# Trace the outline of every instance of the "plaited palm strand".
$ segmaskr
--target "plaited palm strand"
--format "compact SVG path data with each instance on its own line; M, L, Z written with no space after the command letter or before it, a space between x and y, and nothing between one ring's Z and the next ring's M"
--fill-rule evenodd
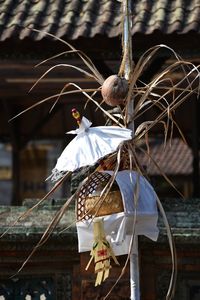
M94 229L94 241L92 249L90 254L91 258L87 266L86 265L86 269L87 271L92 261L93 260L94 260L95 268L95 272L97 275L96 279L95 286L99 285L108 278L111 266L110 263L110 258L114 259L115 264L119 265L119 264L115 256L110 244L107 239L106 240L105 233L103 227L103 219L97 218L96 217L93 223Z

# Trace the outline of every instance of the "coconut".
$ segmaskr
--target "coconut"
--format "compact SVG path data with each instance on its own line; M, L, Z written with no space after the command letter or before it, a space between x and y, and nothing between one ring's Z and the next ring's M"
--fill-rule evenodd
M103 99L108 105L112 106L116 106L122 104L123 104L128 92L128 81L124 78L120 77L117 75L111 75L103 83L101 91Z

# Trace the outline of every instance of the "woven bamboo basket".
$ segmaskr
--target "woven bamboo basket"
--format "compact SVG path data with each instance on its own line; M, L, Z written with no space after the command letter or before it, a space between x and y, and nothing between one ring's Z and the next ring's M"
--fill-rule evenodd
M92 215L100 216L107 215L115 213L118 213L123 211L123 205L120 191L110 191L107 196L103 199L103 197L102 196L103 201L102 202L99 195L92 196L92 195L87 197L85 202L85 206L86 212L87 212Z
M116 182L114 182L113 186L105 198L104 196L100 197L101 191L102 191L101 187L105 186L110 179L110 175L106 173L99 172L95 172L81 188L80 192L78 196L76 208L77 220L88 219L94 216L98 216L109 215L115 213L123 212L124 210L123 203L120 191L118 186Z

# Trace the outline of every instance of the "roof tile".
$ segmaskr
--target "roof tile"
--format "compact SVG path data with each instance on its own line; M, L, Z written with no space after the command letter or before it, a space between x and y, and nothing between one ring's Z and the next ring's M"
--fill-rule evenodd
M167 141L165 149L163 145L163 140L159 139L155 139L150 142L150 155L157 164L158 164L159 168L150 160L142 155L140 159L141 164L145 167L149 175L161 175L160 169L167 175L174 175L172 176L181 175L185 175L183 176L191 175L193 170L192 165L192 149L179 138L174 138L171 142Z
M109 37L114 37L120 35L121 31L121 5L119 0L72 0L0 0L0 25L3 25L0 29L0 41L17 34L22 39L29 35L36 40L44 38L45 34L31 33L26 27L30 25L42 31L46 31L50 33L55 34L59 37L65 36L70 39L75 39L79 37L92 37L97 34L105 35ZM134 0L132 6L132 21L133 25L132 30L133 34L137 32L148 34L153 33L156 29L166 34L175 32L184 33L193 30L200 33L200 0L159 0L155 1L147 0Z

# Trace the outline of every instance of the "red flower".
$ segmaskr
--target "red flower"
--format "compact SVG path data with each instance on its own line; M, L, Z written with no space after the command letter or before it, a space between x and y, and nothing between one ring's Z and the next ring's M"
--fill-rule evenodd
M102 249L98 251L97 252L98 257L105 256L107 256L107 249Z

